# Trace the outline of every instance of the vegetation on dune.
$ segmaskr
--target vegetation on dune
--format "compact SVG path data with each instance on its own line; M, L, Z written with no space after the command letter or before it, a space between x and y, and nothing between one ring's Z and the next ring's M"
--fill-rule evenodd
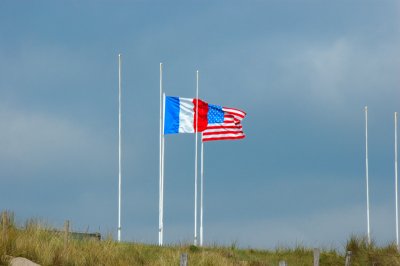
M249 249L240 249L234 244L229 247L206 247L202 248L190 245L168 246L161 247L154 245L148 245L136 243L118 243L110 237L100 241L95 239L82 239L66 238L62 232L57 232L46 226L34 220L27 221L24 226L16 227L13 217L9 212L6 229L1 220L0 233L0 265L7 265L10 256L15 257L24 257L42 265L179 265L181 253L187 253L189 265L278 265L280 260L284 260L290 265L313 265L313 249L298 246L294 248L280 248L268 251ZM353 236L347 242L346 249L352 252L351 265L400 265L400 257L395 245L391 244L385 247L377 247L374 243L370 244L364 237ZM322 250L320 257L320 265L344 265L345 255L333 250Z
M352 252L352 266L356 266L373 265L377 266L380 265L400 265L400 254L398 251L395 243L390 244L384 247L377 247L373 240L369 245L367 237L351 236L347 242L346 249Z

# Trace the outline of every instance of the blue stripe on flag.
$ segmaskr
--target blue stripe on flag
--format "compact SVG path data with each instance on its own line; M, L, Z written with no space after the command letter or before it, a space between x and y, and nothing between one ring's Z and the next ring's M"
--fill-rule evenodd
M165 100L165 109L164 130L164 134L172 134L179 133L179 122L180 102L179 97L173 97L167 96Z

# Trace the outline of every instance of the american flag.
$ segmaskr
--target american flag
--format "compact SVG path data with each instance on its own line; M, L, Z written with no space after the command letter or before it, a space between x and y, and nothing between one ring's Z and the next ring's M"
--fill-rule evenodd
M202 136L203 142L207 141L222 140L230 140L241 139L246 138L242 128L241 121L245 116L246 114L245 112L238 109L223 107L215 105L209 104L208 117L208 123L207 128L203 131Z

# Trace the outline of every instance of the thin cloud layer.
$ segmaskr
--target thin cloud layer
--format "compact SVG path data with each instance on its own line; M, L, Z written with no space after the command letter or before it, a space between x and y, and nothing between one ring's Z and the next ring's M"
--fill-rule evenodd
M318 3L314 1L287 1L214 3L142 2L101 3L96 1L65 3L43 1L28 3L2 0L0 9L0 122L3 126L0 135L0 170L4 185L0 190L0 209L11 209L21 218L41 217L58 227L68 218L76 229L90 229L115 234L117 225L118 84L117 55L122 52L123 124L123 207L122 211L123 239L157 243L158 203L159 62L164 64L163 86L168 95L193 97L195 93L195 72L200 71L200 97L211 103L243 109L248 113L243 125L247 137L243 141L217 142L205 144L205 242L229 244L236 240L240 246L269 247L300 244L341 247L351 233L365 233L364 106L369 105L371 217L372 234L380 244L394 240L393 111L399 111L399 4L392 1L341 1ZM194 135L179 135L166 138L165 243L193 242Z

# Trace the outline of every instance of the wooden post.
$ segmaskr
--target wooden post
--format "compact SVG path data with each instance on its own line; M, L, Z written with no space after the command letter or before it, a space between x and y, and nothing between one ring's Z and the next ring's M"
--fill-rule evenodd
M347 251L345 263L345 266L350 266L351 264L351 257L352 253L351 251Z
M279 261L279 266L288 266L287 262L283 260Z
M3 212L2 213L2 237L4 248L4 255L8 254L7 253L7 247L8 229L8 215L6 211L5 211Z
M314 256L314 264L312 265L316 266L319 266L320 254L320 250L318 248L314 248L314 254L313 252Z
M7 237L8 223L8 219L7 215L8 216L6 211L5 210L2 214L2 236L5 241Z
M186 253L182 253L180 257L180 266L187 266L188 264L188 254Z
M69 233L70 228L70 224L69 220L66 220L64 224L64 242L66 247L68 243Z

